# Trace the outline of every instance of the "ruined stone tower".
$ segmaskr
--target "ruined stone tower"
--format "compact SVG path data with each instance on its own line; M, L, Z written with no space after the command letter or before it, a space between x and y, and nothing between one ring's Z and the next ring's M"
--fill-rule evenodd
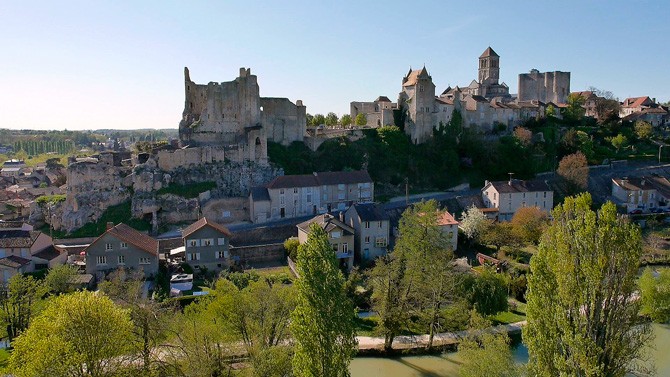
M251 69L240 68L239 77L229 82L210 82L204 86L191 81L188 68L184 68L185 90L185 103L181 121L179 125L179 137L183 146L212 146L225 148L227 156L232 160L244 161L249 160L261 163L267 162L267 140L264 128L261 123L261 109L259 91L256 76L251 74Z

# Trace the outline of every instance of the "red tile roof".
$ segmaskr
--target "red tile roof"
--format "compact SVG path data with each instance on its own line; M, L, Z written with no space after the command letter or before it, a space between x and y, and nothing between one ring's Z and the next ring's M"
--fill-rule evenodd
M622 106L622 107L631 108L635 108L643 106L648 106L654 103L653 102L648 96L644 96L646 97L637 97L627 98L623 101Z
M208 220L205 216L197 221L186 228L182 233L182 238L186 237L198 230L206 226L208 226L224 234L229 237L232 236L231 232L224 226Z
M451 215L448 211L444 211L438 218L438 225L444 226L445 225L458 225L459 223L460 222L456 221L452 214Z

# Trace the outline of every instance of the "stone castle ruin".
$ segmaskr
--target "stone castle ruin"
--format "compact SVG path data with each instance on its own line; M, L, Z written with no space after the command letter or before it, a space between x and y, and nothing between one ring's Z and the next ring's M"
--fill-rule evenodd
M295 105L286 98L260 98L257 78L249 69L241 68L239 77L229 82L210 82L205 85L197 84L191 80L188 68L184 68L185 90L185 103L181 121L179 125L179 135L182 146L213 146L224 150L227 159L238 162L252 161L262 164L267 163L267 141L269 140L287 145L294 141L303 141L306 129L306 108L299 99Z
M155 149L150 153L141 153L132 157L109 152L93 158L73 160L67 168L67 196L62 208L62 218L54 224L68 232L78 229L87 223L99 220L107 208L130 200L132 217L150 219L156 229L159 224L195 221L204 214L222 224L248 219L247 199L250 188L272 180L284 172L269 165L267 154L267 140L287 145L305 139L306 125L306 108L299 99L295 104L286 98L261 98L257 78L249 69L241 68L239 77L229 82L211 82L205 85L197 84L190 79L189 69L184 68L185 103L179 127L179 139L176 143ZM160 189L205 182L214 183L216 187L194 198L186 198L173 192L166 193Z

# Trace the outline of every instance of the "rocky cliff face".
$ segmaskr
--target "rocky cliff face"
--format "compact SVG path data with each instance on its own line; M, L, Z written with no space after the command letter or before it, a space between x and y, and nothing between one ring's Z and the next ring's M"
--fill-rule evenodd
M132 191L132 178L130 168L86 161L88 162L76 162L69 165L67 169L67 191L66 198L63 208L61 226L65 231L71 232L87 223L97 221L108 207L120 204L130 199Z
M251 187L263 184L282 174L282 170L251 162L240 163L234 162L219 162L188 167L182 167L166 172L159 169L150 159L147 163L136 166L134 172L134 194L132 200L132 213L134 217L146 217L155 213L159 223L177 223L197 220L202 213L202 208L210 201L223 198L247 198ZM209 191L209 195L202 195L198 198L188 199L172 194L156 195L157 191L172 184L186 186L190 184L205 182L215 182L217 187ZM248 215L239 215L235 220L244 220Z
M154 219L160 224L185 222L197 220L208 201L224 198L243 198L247 197L251 187L265 183L282 174L283 170L252 162L220 162L176 168L168 172L161 170L153 158L149 158L146 162L132 167L118 166L90 161L71 163L67 170L67 197L63 205L60 227L69 232L79 228L89 222L97 221L108 207L131 200L132 217ZM216 182L216 188L210 190L209 194L190 199L173 194L157 195L158 190L174 184L183 186L204 182ZM242 220L246 217L240 215L238 220ZM236 214L240 211L229 211Z

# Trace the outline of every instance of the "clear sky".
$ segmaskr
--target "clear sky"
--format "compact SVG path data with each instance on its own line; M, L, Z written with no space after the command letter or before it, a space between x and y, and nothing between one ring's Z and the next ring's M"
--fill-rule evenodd
M670 100L669 1L446 1L288 1L223 0L211 1L54 1L6 0L0 6L0 128L71 129L119 128L177 128L183 108L183 66L188 66L194 82L231 81L238 75L240 67L248 67L258 76L261 96L302 99L309 113L348 113L350 101L370 101L383 94L396 101L403 75L411 68L426 66L440 92L448 86L467 85L477 77L477 57L490 45L501 57L501 78L516 94L518 75L536 67L541 71L570 71L572 92L592 86L611 91L620 98L648 95L664 102Z

